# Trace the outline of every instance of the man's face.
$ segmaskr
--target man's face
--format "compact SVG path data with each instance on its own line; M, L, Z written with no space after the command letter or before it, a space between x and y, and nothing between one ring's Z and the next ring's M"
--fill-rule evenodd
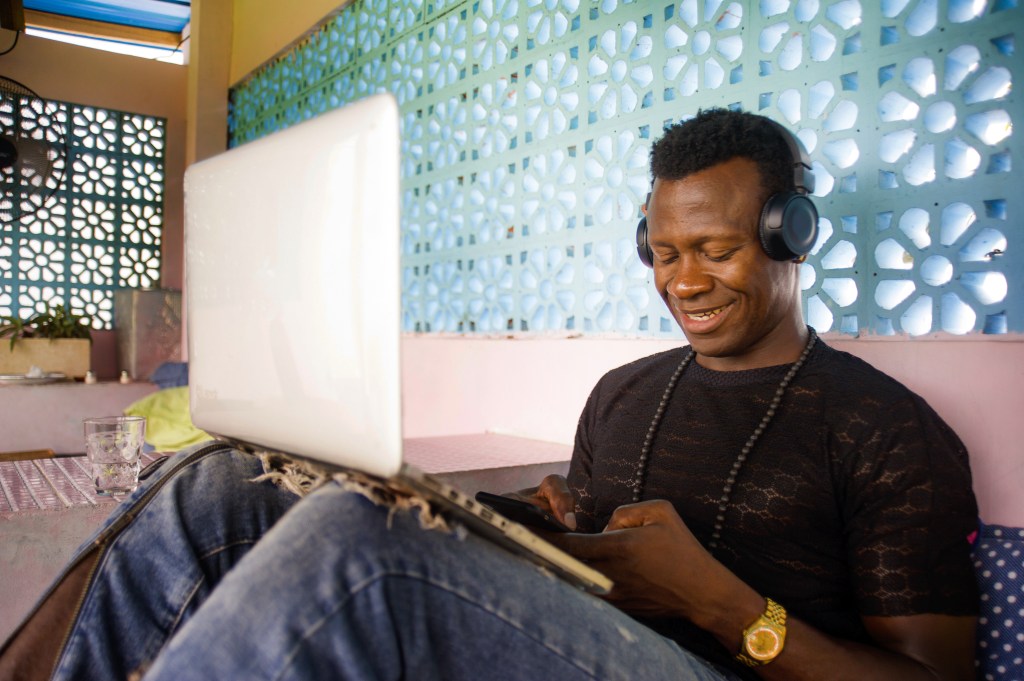
M761 209L765 198L756 164L748 159L736 158L679 180L656 180L648 208L649 240L653 255L656 288L698 355L701 364L713 369L736 370L793 362L803 346L804 330L800 308L797 263L773 261L762 250L757 232Z

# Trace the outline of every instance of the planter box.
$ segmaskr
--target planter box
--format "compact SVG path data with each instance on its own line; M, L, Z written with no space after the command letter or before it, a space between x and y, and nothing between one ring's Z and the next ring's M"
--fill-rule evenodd
M8 338L0 339L0 374L27 374L33 366L37 366L44 372L59 372L75 378L82 378L90 368L90 355L91 345L89 339L58 339L54 340L30 338L17 340L13 352L10 347Z

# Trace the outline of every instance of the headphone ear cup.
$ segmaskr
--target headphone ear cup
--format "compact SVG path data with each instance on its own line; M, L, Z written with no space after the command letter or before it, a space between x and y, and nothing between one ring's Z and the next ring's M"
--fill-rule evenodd
M653 255L648 242L648 228L646 215L640 219L637 228L636 235L637 253L640 260L646 267L653 268Z
M807 255L813 247L818 235L818 212L813 202L804 194L793 192L774 194L763 206L759 228L759 236L764 251L772 259L782 261L795 259Z

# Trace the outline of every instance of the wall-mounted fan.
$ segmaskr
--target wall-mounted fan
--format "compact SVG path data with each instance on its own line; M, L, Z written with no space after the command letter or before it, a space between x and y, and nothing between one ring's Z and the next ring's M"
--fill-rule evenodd
M42 99L29 88L10 78L0 76L0 223L8 223L35 213L45 206L63 182L67 158L67 114L54 104Z

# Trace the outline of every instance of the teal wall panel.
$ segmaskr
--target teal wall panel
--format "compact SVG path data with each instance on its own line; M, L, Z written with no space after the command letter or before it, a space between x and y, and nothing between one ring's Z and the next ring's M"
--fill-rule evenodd
M0 212L15 219L0 220L0 315L25 318L54 304L63 304L76 313L90 315L95 329L110 329L113 325L113 292L120 288L146 288L160 285L166 138L166 119L66 102L6 96L0 98L0 129L39 140L42 129L58 130L67 143L66 154L55 161L55 171L45 179L48 199L42 203L27 177L16 166L0 171Z
M230 139L235 146L375 92L392 92L399 101L402 119L403 328L422 332L567 332L672 337L679 335L634 253L633 232L649 185L646 157L664 126L716 105L767 114L792 128L808 146L815 168L822 234L802 273L806 317L818 330L862 334L1000 333L1024 331L1023 201L1012 173L1022 145L1012 126L1024 113L1012 83L1024 73L1015 40L1023 19L1017 0L688 0L677 2L552 0L363 0L343 8L290 50L231 90Z

